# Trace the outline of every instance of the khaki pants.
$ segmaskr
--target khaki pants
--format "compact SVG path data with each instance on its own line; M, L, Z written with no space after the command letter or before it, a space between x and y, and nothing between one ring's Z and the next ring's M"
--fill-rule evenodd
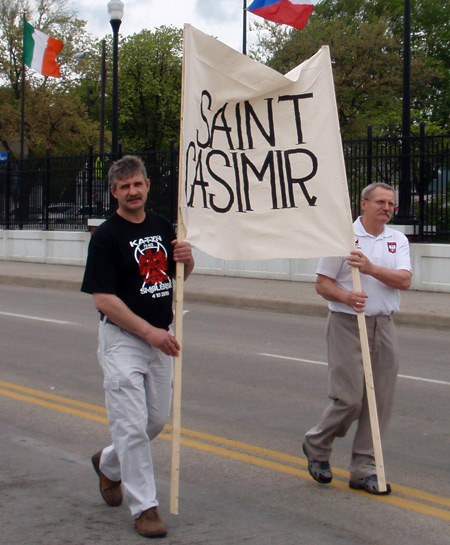
M350 479L358 479L376 473L372 438L362 362L361 345L356 315L342 313L330 312L327 325L329 396L332 402L325 410L318 424L308 431L305 436L306 447L312 458L321 461L327 461L330 457L334 438L345 436L353 421L358 420L352 448L352 456L350 466ZM398 367L398 345L395 325L391 315L366 317L367 330L381 437L383 438L388 426L392 411Z

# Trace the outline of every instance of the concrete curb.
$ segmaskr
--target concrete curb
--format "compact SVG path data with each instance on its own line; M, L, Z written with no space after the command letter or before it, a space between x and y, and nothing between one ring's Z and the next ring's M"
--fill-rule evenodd
M326 318L328 310L325 302L311 303L306 303L276 299L238 295L192 291L185 286L184 298L186 302L192 302L238 308L270 311ZM28 276L0 275L0 284L76 291L80 291L81 279L60 279ZM416 327L421 329L450 330L450 317L437 314L400 312L395 315L395 321L398 326Z
M49 278L18 277L10 275L0 275L0 284L30 287L57 289L75 291L80 290L81 281Z
M414 327L422 329L432 329L437 330L450 331L450 317L436 314L424 314L418 313L414 314L408 313L404 313L400 311L394 315L394 318L396 325L403 326Z
M323 317L327 316L328 310L326 306L319 304L312 304L272 299L264 299L248 296L240 296L213 294L191 292L187 289L185 289L184 299L190 302L205 303L210 303L221 306L231 306L235 308L252 309L257 309L294 314L298 314Z

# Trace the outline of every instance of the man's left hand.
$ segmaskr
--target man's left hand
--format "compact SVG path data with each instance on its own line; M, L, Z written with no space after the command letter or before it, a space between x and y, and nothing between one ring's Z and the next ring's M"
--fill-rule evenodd
M174 261L179 262L186 263L184 264L190 263L193 259L192 255L192 251L190 243L186 241L181 241L173 240L172 244L174 248L173 253L173 257Z

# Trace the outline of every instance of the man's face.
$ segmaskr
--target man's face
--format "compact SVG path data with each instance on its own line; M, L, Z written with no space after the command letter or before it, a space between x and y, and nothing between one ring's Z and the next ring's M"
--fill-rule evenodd
M395 207L395 195L393 191L382 187L377 187L370 193L368 198L361 201L361 207L365 219L372 221L379 221L386 224L390 221L394 213Z
M117 180L115 189L111 188L111 192L118 202L118 208L128 213L140 212L145 206L150 186L150 180L144 178L143 174L139 172L126 179Z

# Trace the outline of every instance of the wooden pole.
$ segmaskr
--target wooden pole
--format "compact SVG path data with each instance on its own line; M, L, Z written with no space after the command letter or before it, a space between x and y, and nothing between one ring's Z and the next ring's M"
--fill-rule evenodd
M170 514L178 514L179 484L180 460L181 413L181 396L182 374L182 350L181 348L179 356L174 358L174 372L173 391L172 414L172 448L171 471L170 502ZM175 314L175 336L182 348L183 318L184 282L184 263L177 263L176 270L176 291Z
M177 263L176 268L175 324L175 336L181 347L179 356L174 358L174 374L173 391L172 414L172 448L171 471L170 502L170 514L178 514L179 486L180 460L181 411L182 362L183 309L184 303L184 263ZM186 229L183 220L181 210L182 180L179 179L178 184L177 236L177 241L183 241L186 237ZM182 171L183 125L184 90L185 74L185 59L183 59L182 72L181 105L180 133L179 176Z
M371 427L375 461L378 484L378 490L385 493L387 490L380 433L377 409L371 364L370 353L365 316L363 312L358 312L357 317L360 336L362 356L369 413ZM353 286L356 291L361 291L361 284L359 270L357 267L351 267L352 273Z

